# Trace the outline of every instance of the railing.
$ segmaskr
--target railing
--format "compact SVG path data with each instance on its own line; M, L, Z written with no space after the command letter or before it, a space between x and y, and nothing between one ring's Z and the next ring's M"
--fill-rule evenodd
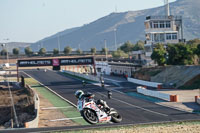
M176 16L170 15L172 16L148 16L147 15L146 20L152 20L165 19L171 19L178 20L182 20L182 16Z

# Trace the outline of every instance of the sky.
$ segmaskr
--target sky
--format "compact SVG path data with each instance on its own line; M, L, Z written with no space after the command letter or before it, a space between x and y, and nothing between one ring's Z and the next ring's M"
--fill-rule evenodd
M109 14L113 12L119 12L134 11L152 8L164 5L164 0L0 0L0 42L30 42L32 43L54 34L63 30L84 25L96 20ZM169 2L173 2L176 0L169 0Z

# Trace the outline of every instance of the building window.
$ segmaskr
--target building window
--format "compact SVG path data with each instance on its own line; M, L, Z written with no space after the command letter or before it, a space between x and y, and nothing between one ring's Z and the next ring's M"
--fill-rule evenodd
M167 33L166 35L166 39L169 40L177 40L177 33Z
M154 28L159 28L158 21L155 21L154 24Z
M160 28L165 28L165 24L164 21L160 21Z
M154 34L154 40L155 42L159 42L159 34Z
M171 24L170 21L166 21L166 28L171 28Z
M169 40L171 40L171 33L167 33L166 35L166 39Z
M172 36L172 40L176 40L177 38L177 33L173 33Z
M164 42L165 40L165 36L162 32L160 35L160 42Z

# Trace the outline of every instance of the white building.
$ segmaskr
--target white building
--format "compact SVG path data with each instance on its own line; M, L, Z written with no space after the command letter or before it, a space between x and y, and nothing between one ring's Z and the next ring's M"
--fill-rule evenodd
M166 45L170 43L170 44L174 44L185 41L183 39L182 21L182 17L180 16L176 16L170 15L169 6L168 2L166 2L166 15L162 16L147 16L145 22L145 34L146 38L145 45L145 53L146 57L150 57L151 55L155 44L160 43Z
M95 62L96 66L97 74L103 74L110 75L111 71L111 66L107 63L109 62L101 61L97 61Z

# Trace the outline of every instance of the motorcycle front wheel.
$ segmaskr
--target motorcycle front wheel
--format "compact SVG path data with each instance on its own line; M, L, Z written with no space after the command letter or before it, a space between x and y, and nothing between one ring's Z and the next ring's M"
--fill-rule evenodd
M81 114L84 119L89 123L91 124L95 124L98 123L98 119L96 114L95 111L94 111L90 109L83 109L85 110L81 111Z
M111 118L111 121L115 123L118 123L122 121L122 116L115 111L115 113L110 114Z

